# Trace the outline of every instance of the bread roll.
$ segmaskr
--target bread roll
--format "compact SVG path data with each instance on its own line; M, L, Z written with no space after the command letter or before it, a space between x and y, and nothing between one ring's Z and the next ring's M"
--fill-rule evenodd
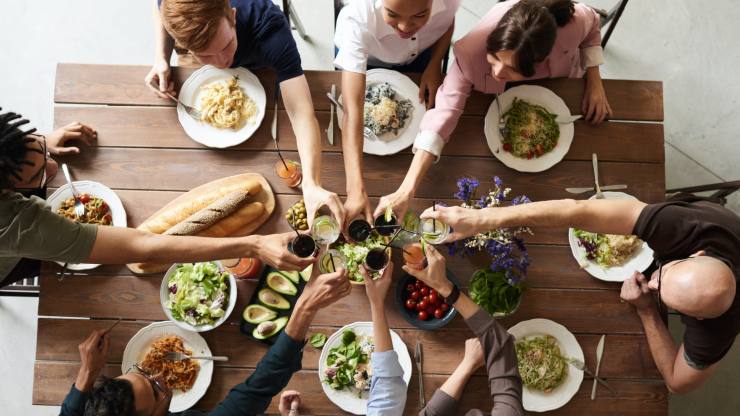
M217 190L205 193L189 201L185 201L169 208L158 214L141 224L138 228L142 230L158 234L162 234L179 223L187 219L192 215L208 206L215 201L229 194L236 192L245 192L252 196L258 195L262 190L261 184L256 180L250 180L243 183L237 183L221 187Z
M260 202L252 202L241 207L237 211L214 224L196 235L206 237L223 237L233 235L236 231L257 220L264 214L264 205Z
M165 235L194 235L206 229L232 214L244 204L249 196L247 192L241 191L237 191L221 198L212 203L207 207L197 212L164 232Z

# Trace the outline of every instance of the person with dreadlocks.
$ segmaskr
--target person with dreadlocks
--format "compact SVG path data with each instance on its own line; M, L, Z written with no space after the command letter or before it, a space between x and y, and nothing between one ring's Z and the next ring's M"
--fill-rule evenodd
M21 129L30 122L14 112L3 113L0 107L0 287L37 275L41 260L80 263L116 264L146 262L167 263L204 261L220 258L257 257L281 270L303 270L313 262L312 258L302 259L289 252L287 246L292 237L290 233L227 238L214 238L183 236L164 236L130 228L98 226L78 223L53 213L42 197L45 193L45 186L58 170L58 166L51 156L80 153L78 147L66 146L69 141L78 140L89 145L98 137L94 129L80 123L74 123L55 131L47 136L36 134L36 129Z

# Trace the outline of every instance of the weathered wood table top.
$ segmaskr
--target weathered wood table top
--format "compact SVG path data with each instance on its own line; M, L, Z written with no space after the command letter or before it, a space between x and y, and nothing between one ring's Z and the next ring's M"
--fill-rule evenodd
M296 190L286 187L272 172L276 157L269 131L273 110L274 75L259 73L268 101L265 119L253 137L239 146L223 150L208 149L188 138L179 124L173 102L157 98L142 83L149 67L61 64L57 68L54 112L56 128L76 120L91 124L99 133L98 145L66 160L77 178L98 181L115 190L126 206L129 226L136 226L171 199L205 182L244 172L259 172L269 179L277 198L276 212L258 232L262 234L289 231L281 213L301 197ZM662 200L665 187L662 83L658 82L604 80L606 92L614 112L613 120L596 127L577 120L573 143L563 162L539 174L519 173L504 166L489 152L483 132L483 118L493 97L474 92L440 162L432 167L420 187L412 207L419 212L434 200L452 202L456 179L465 175L481 179L481 189L488 189L494 175L501 176L516 194L525 194L535 201L571 197L563 188L592 186L591 152L599 154L601 184L627 183L629 193L648 203ZM666 415L668 393L652 360L639 318L628 304L619 302L619 284L598 281L581 270L569 251L566 229L534 229L536 235L526 238L532 262L522 305L515 314L501 321L507 327L531 318L548 318L564 325L575 334L584 351L588 367L595 368L595 348L601 334L607 334L601 373L619 393L615 397L601 387L596 400L590 400L592 379L586 376L578 394L554 415ZM109 327L116 316L125 320L112 331L107 376L119 376L124 346L138 330L152 322L166 319L160 306L159 291L162 276L135 277L123 266L106 266L57 282L57 266L48 264L42 272L33 396L34 404L59 405L75 379L79 366L78 344L94 329ZM249 376L267 348L238 332L239 318L254 289L254 282L240 282L237 306L228 323L204 335L214 355L229 355L230 362L216 365L211 386L197 407L212 409L232 387ZM418 339L424 347L424 387L428 400L462 359L464 339L473 336L460 316L439 332L422 332L409 325L398 312L390 294L386 309L390 326L399 333L411 350ZM413 158L408 148L397 155L385 157L365 155L365 184L374 205L380 196L396 190ZM303 392L303 414L333 415L342 413L323 395L316 369L320 352L307 344L302 370L294 375L288 387ZM364 287L358 286L345 298L318 314L310 331L330 334L347 323L371 319ZM323 159L322 178L325 188L345 195L345 176L340 143L332 147L322 136ZM324 96L332 84L341 85L339 72L306 72L321 128L329 123L329 102ZM575 79L555 79L536 82L562 96L573 114L579 114L583 82ZM490 409L492 404L484 372L471 378L463 397L461 409ZM297 160L296 139L286 116L280 116L280 142L286 156ZM465 286L477 266L467 259L450 258L447 265ZM419 409L417 374L412 374L405 413L414 415ZM193 69L173 68L178 89ZM50 186L56 187L64 183L60 174ZM269 409L276 413L277 399Z

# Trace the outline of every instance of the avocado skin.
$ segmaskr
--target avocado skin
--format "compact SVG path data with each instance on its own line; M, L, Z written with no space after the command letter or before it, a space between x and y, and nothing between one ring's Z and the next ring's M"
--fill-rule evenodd
M299 272L295 271L279 271L279 273L286 277L295 284L299 284L300 280Z
M259 291L258 296L260 302L266 306L270 307L275 309L286 310L290 308L290 303L280 294L269 288L264 288ZM271 295L277 299L277 303L273 304L265 301L264 298L265 295Z
M281 331L286 325L288 321L289 317L281 317L274 320L276 326L274 330L267 334L262 335L258 331L256 326L252 333L253 337L261 340L269 338L275 335Z
M251 304L253 305L248 305L245 309L243 313L243 318L248 322L252 324L258 324L262 322L274 319L277 317L277 313L274 311L262 305L256 304ZM250 319L248 312L251 308L258 309L263 309L267 312L262 318L254 319Z
M297 289L294 283L280 272L272 272L267 275L266 280L267 286L276 292L280 293L285 295L292 296L296 295Z

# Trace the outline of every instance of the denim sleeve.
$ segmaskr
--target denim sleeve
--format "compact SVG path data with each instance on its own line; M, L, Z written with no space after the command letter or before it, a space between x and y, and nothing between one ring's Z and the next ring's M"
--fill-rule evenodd
M78 390L73 384L69 392L65 398L62 404L59 415L62 416L82 416L84 413L86 403L89 397L89 394Z
M402 415L406 401L407 387L403 379L403 371L399 363L397 353L393 350L378 352L371 353L371 362L372 378L367 408L367 416Z

